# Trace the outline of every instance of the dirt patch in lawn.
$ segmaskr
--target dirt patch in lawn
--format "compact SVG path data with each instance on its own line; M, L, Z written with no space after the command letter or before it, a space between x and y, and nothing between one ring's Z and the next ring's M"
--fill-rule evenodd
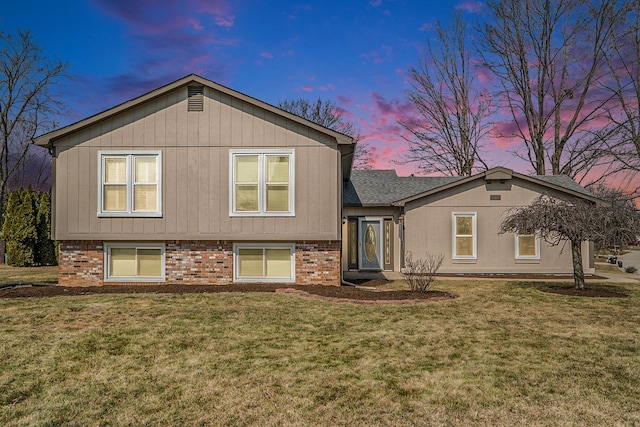
M294 294L344 302L355 301L414 301L452 299L458 296L452 293L437 291L429 291L425 293L413 293L407 290L378 290L374 288L388 282L382 280L362 281L358 287L350 286L296 285L280 284L249 284L209 285L180 285L176 284L156 285L113 285L82 287L73 287L53 285L21 285L0 289L0 298L44 297L100 294L153 293L173 293L177 294L196 293L239 292L274 292L285 289Z

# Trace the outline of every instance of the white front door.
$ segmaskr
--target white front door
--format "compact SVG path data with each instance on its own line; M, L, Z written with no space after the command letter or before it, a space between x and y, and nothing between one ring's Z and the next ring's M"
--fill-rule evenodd
M360 250L360 262L359 269L364 270L383 270L382 253L382 240L381 236L382 226L382 219L372 219L362 218L360 221L360 240L359 244Z

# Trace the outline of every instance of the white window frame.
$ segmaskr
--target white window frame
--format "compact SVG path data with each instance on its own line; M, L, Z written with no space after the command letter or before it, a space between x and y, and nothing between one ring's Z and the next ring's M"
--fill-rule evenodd
M279 283L295 283L295 273L296 269L295 264L295 255L296 251L295 244L291 243L233 243L233 282L248 282ZM290 277L277 277L255 276L239 276L239 266L238 258L240 249L263 249L263 262L265 262L264 254L266 249L283 249L285 248L290 249L291 268Z
M477 260L477 212L452 212L452 260ZM472 242L473 254L470 256L460 256L456 254L456 217L472 217Z
M514 234L515 242L515 260L540 260L540 237L539 233L531 233L525 235L531 235L535 234L535 246L536 254L533 256L523 256L519 254L519 238L520 234L516 233Z
M290 217L295 216L295 150L265 149L261 150L249 149L242 149L238 150L230 150L229 161L229 171L230 175L229 184L229 215L233 217L235 216L254 217L258 216L271 217ZM289 156L289 211L283 212L266 211L266 156ZM235 160L237 156L258 156L258 211L253 212L235 211L236 186L235 173Z
M104 282L164 282L166 279L166 260L165 253L166 251L164 243L132 243L110 242L104 244L103 252L104 250ZM147 249L161 249L161 276L111 276L110 271L111 248L124 248Z
M98 217L162 217L162 151L98 151ZM141 157L145 156L150 157L155 156L157 159L156 163L157 195L157 211L151 212L137 212L133 210L134 202L134 162L136 156ZM105 158L110 158L125 157L126 170L127 206L126 210L120 211L105 211L103 206L104 202L104 175L105 171L104 164Z

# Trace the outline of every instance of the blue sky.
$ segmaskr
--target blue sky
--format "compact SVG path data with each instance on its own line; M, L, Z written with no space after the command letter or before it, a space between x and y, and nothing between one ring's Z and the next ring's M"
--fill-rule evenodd
M430 28L437 19L445 19L455 8L462 8L469 17L482 12L482 2L470 0L417 1L401 0L318 0L308 1L224 0L184 0L180 1L144 0L28 1L5 2L0 17L0 29L13 33L17 28L30 29L47 56L68 62L70 77L59 91L68 109L68 114L59 121L61 125L72 123L191 73L195 73L271 104L290 98L330 99L346 110L366 141L373 147L374 168L396 168L401 175L413 172L413 166L396 163L405 146L396 121L411 112L411 106L406 100L407 68L418 63ZM506 154L505 148L487 146L491 154L491 166L504 165L526 172L526 167Z

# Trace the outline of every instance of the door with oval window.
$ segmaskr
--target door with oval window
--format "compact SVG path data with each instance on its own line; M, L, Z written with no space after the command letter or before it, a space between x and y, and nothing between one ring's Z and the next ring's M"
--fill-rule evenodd
M382 241L381 237L382 225L382 220L380 219L371 220L367 219L362 219L360 223L360 269L365 270L383 270L382 255Z

